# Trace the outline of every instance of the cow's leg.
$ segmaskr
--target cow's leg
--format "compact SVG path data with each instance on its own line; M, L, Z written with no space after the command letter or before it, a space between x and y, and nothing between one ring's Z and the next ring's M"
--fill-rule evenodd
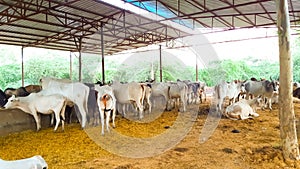
M55 109L54 113L56 121L55 128L54 129L54 133L56 131L60 122L60 112L56 110Z
M152 111L152 104L150 98L151 97L147 98L147 102L149 107L149 113L153 112Z
M51 119L50 126L53 126L54 124L54 114L52 113L51 115Z
M62 108L60 112L60 116L63 118L61 120L62 124L62 131L64 131L64 127L65 115L66 105L66 101L65 101Z
M143 117L143 107L141 103L140 101L139 103L139 99L136 103L137 106L139 110L139 119L140 121Z
M87 120L87 113L82 106L81 104L80 106L78 106L79 111L81 115L81 120L82 118L81 123L82 128L84 128L86 124Z
M272 110L272 99L270 97L268 100L268 105L270 110Z
M99 107L100 117L101 124L102 128L101 130L101 134L104 135L104 109L103 109Z
M106 128L108 132L110 131L109 127L109 123L110 119L111 110L107 111L105 111L106 117Z
M36 111L34 111L33 110L32 115L34 117L36 124L37 130L38 132L41 128L41 126L39 118Z
M113 114L112 112L112 120L113 126L115 129L115 121L116 113L116 109L114 107L112 110Z
M186 110L186 106L187 102L185 98L184 99L184 95L182 99L178 99L181 100L182 104L182 109L183 107L182 111L185 112ZM180 101L179 102L180 104Z

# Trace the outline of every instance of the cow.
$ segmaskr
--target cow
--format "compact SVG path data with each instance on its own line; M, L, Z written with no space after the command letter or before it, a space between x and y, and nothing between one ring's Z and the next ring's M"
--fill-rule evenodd
M28 85L24 87L27 92L30 93L37 93L41 91L42 90L42 86L38 85Z
M254 117L258 117L259 116L248 103L243 101L239 101L239 102L234 103L225 108L226 109L224 113L224 115L230 119L237 120L242 120Z
M298 82L293 82L293 91L300 87L300 83Z
M8 101L4 106L5 109L16 108L20 109L26 113L31 114L34 118L36 123L37 131L41 130L40 118L39 118L37 113L47 114L51 114L54 113L56 120L56 124L54 130L55 131L56 131L60 122L60 117L62 117L62 130L64 130L64 114L66 103L66 99L64 96L57 94L48 95L46 96L40 93L31 93L30 95L23 97L15 97L15 95L11 96L8 100Z
M7 103L7 99L5 94L0 88L0 108L1 108Z
M144 110L148 108L149 113L151 113L152 109L152 103L150 99L152 95L152 85L149 83L139 83L144 86L142 87L145 89L144 102L144 106L143 104Z
M264 100L260 97L256 97L256 98L248 100L244 99L243 99L238 102L242 102L248 104L253 110L253 112L256 112L258 107L262 107L264 104Z
M200 82L202 81L198 82L200 85L200 90L198 90L198 94L200 101L200 103L204 103L203 102L202 96L204 95L204 101L206 101L206 96L207 98L206 92L206 88L207 86L205 82Z
M229 104L230 104L234 103L236 98L239 94L240 92L244 92L245 89L243 83L237 80L235 80L229 83L228 83L224 81L220 82L219 84L215 86L215 90L214 94L215 94L214 98L216 99L216 102L218 110L222 112L223 108L223 105L224 99L228 97L229 99Z
M48 169L48 165L42 156L38 155L35 155L35 156L28 158L17 160L13 160L9 161L1 159L0 160L0 168L3 169Z
M272 109L272 97L274 94L274 92L278 92L279 85L278 82L274 81L275 80L271 81L267 80L257 81L247 80L249 81L244 82L246 93L246 99L249 99L249 96L250 94L254 96L254 97L259 96L261 96L264 101L266 97L267 98L268 98L269 105L268 106L271 111Z
M23 87L21 87L16 89L14 88L6 88L4 91L5 94L7 99L11 97L13 95L18 96L16 97L21 97L28 96L30 93L26 91L27 90Z
M181 81L177 81L176 83L174 82L169 82L169 97L168 104L170 105L174 104L178 106L179 109L180 102L182 103L182 107L181 111L184 112L186 111L187 97L188 87L185 83ZM174 107L176 106L171 106Z
M84 83L85 85L89 87L90 90L88 98L88 110L87 121L88 121L90 125L94 125L95 126L99 125L100 116L99 115L99 108L97 102L97 91L95 90L96 86L99 86L99 84L89 83Z
M97 104L99 108L101 122L102 128L101 134L104 135L104 112L106 116L106 128L108 132L109 130L110 113L112 112L112 117L113 127L115 127L116 106L116 99L113 92L113 88L112 87L107 85L101 86L95 85L95 89L97 92Z
M200 87L200 83L187 81L184 81L188 88L187 91L187 103L190 104L195 103L198 101L196 100L200 98L200 96L201 92L199 91L201 90Z
M166 103L165 108L166 111L167 109L167 104L169 100L169 95L170 85L168 83L162 82L155 82L151 83L151 90L152 88L151 96L152 98L159 97L163 97ZM153 104L155 104L155 99L153 99Z
M293 97L300 99L300 87L296 88L293 92Z
M81 118L81 120L79 116L78 118L81 123L81 127L84 128L86 125L87 120L88 104L88 99L90 91L89 87L79 82L71 82L67 79L58 79L49 77L45 77L40 79L40 82L42 86L42 90L47 89L47 93L45 93L45 95L58 94L65 96L68 100L72 102L78 107Z
M145 95L145 90L144 85L141 84L136 82L132 82L123 84L119 82L113 82L111 86L113 88L113 92L118 103L123 104L130 103L134 102L135 103L137 107L139 112L139 117L137 117L141 120L143 117L143 109L144 111L143 103Z

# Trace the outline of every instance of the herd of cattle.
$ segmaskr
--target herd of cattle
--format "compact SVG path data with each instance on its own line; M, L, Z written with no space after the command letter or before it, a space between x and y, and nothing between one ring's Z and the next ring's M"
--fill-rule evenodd
M106 130L109 131L109 122L112 113L112 124L115 128L115 118L117 112L123 116L127 114L126 105L131 105L136 109L136 118L142 119L145 111L151 112L155 105L155 97L162 97L165 101L165 109L170 110L175 108L182 112L185 112L188 104L202 103L202 96L206 96L206 84L202 82L181 81L171 82L136 82L124 83L114 82L109 85L89 84L75 82L65 79L59 79L47 77L40 79L40 85L31 85L17 89L9 88L4 91L0 90L0 107L7 109L12 108L17 108L32 115L36 122L37 131L41 128L40 119L38 113L52 115L51 124L54 124L54 117L56 121L54 129L56 131L61 121L63 130L64 130L65 112L66 106L75 108L77 116L82 128L86 127L87 123L97 126L101 121L102 129L101 134L104 135L104 125L106 125ZM279 82L274 80L257 80L253 78L245 81L221 82L214 87L212 105L225 116L231 119L245 119L259 116L256 112L257 107L265 108L267 107L272 111L272 104L278 102ZM300 97L300 88L296 82L293 97ZM225 98L229 98L229 105L224 109Z

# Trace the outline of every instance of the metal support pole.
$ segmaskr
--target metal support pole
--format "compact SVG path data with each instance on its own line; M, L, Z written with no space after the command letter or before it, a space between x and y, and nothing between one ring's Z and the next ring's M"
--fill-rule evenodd
M70 50L70 55L69 60L70 64L69 71L69 76L71 81L72 79L72 53Z
M82 41L82 37L80 37L79 40L79 49L78 47L79 55L79 59L78 57L79 61L79 82L83 81L82 80L82 62L81 53Z
M102 83L105 84L105 70L104 65L105 67L104 60L104 44L103 29L103 23L101 23L101 49L102 63Z
M160 62L159 67L160 65L160 82L162 82L162 56L161 49L161 45L159 45L159 52Z
M22 45L21 52L21 75L22 87L24 87L24 48Z
M198 65L197 54L196 57L196 83L198 80Z

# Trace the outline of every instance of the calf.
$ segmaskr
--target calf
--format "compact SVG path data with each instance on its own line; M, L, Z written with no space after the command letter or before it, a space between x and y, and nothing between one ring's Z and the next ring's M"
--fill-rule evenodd
M31 93L31 94L25 97L15 97L15 95L9 98L7 103L5 104L4 108L8 109L11 108L16 108L20 109L26 113L31 114L34 118L36 123L37 131L39 131L41 127L40 120L37 113L48 114L50 114L55 113L56 123L54 130L55 131L56 131L60 122L60 117L61 115L63 119L62 122L62 130L64 130L64 114L66 103L66 99L63 95L56 94L45 96L39 93Z
M104 135L104 112L106 116L106 128L108 132L109 130L109 126L110 114L112 110L112 115L113 127L115 127L116 106L116 99L114 95L112 87L105 85L106 86L101 86L95 85L95 89L97 92L97 104L99 108L101 122L102 128L101 134Z
M0 159L0 168L3 169L48 169L48 166L45 160L39 155L38 155L28 158L17 160L8 161Z

